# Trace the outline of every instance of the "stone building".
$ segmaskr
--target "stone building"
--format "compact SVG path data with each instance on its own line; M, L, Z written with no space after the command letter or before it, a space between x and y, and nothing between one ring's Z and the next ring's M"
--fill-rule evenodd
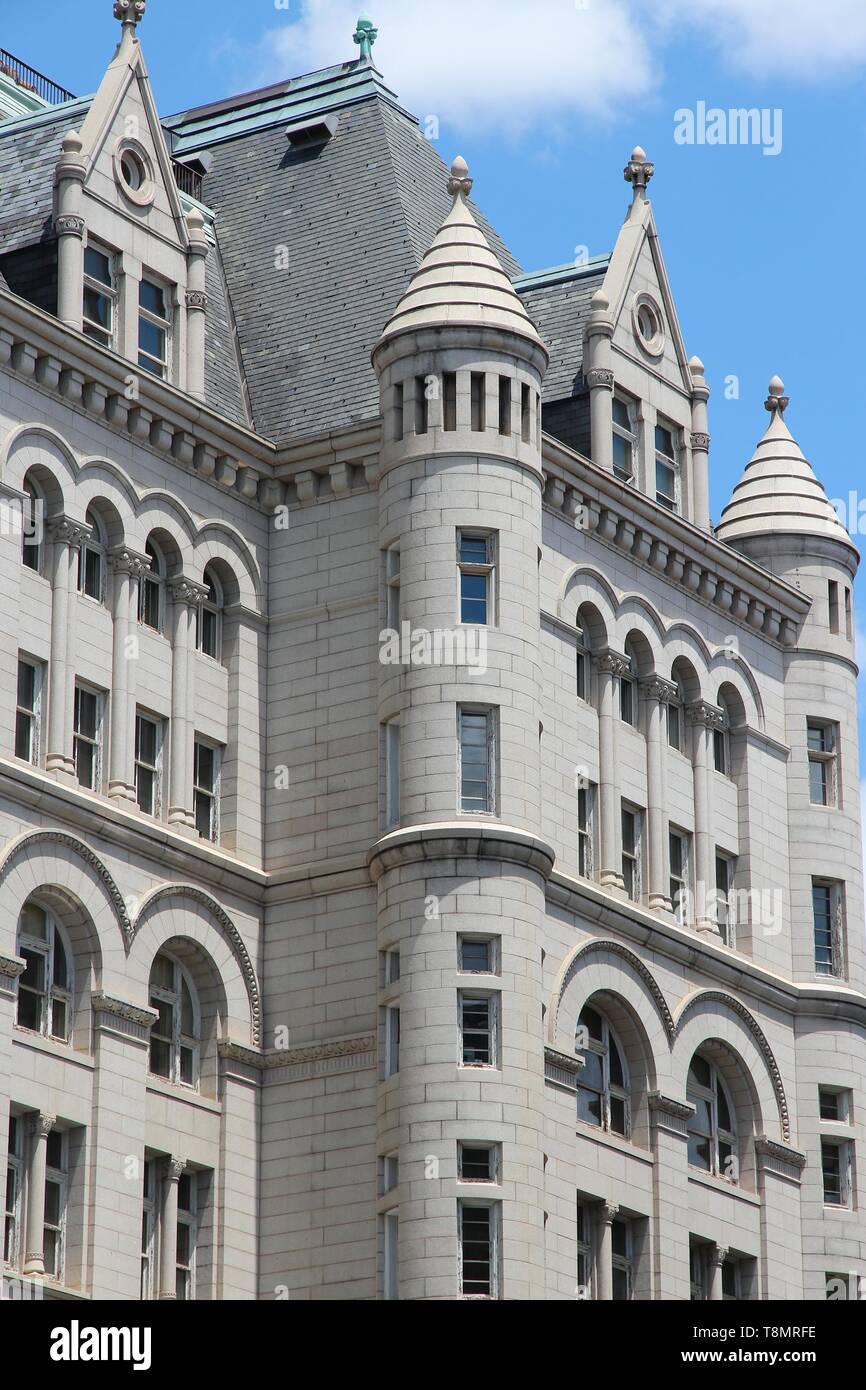
M654 168L637 148L625 168L632 200L609 257L525 275L473 202L463 160L449 171L372 62L373 25L360 20L352 61L165 119L157 115L137 32L144 0L117 0L122 40L95 96L78 99L6 54L0 67L0 645L0 1165L6 1295L72 1299L855 1299L866 1264L857 1167L865 1149L866 1001L852 591L858 555L790 431L782 382L769 385L769 423L716 529L708 511L708 385L683 343L647 187Z

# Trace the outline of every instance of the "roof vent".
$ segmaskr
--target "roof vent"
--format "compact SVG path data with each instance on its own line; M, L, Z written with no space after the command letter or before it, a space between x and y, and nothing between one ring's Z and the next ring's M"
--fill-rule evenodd
M312 145L324 143L331 139L337 128L339 117L334 113L308 120L294 123L286 127L286 134L289 144L294 148L304 148Z

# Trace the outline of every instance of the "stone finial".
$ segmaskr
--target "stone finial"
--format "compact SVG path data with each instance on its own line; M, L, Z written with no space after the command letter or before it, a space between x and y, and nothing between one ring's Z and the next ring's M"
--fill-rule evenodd
M79 156L83 149L83 142L79 133L74 130L70 130L63 138L61 146L64 155L75 157Z
M784 385L781 379L776 375L771 379L768 389L768 397L765 403L765 408L773 414L777 413L782 416L789 403L789 397L784 394Z
M610 307L610 300L604 290L600 288L591 296L591 311L593 315L605 315Z
M646 189L654 173L654 164L648 160L645 152L639 145L633 149L629 162L624 168L624 179L632 184L635 200L646 198Z
M146 0L115 0L113 11L115 18L122 22L122 35L130 34L134 38L137 24L143 19L146 7Z
M378 37L378 30L368 15L363 14L358 18L356 31L353 36L353 40L360 48L360 63L372 63L372 48Z
M452 164L450 177L448 181L448 191L455 199L461 197L465 200L470 194L474 181L469 175L468 165L463 157L458 155Z

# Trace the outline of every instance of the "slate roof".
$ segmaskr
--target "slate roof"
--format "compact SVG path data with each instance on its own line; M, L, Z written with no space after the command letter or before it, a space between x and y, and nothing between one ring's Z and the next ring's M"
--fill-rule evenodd
M64 103L36 115L0 124L0 255L52 238L53 175L64 136L82 123L92 97Z
M583 332L590 310L591 297L602 284L610 258L606 256L593 259L582 266L566 266L525 275L514 280L514 286L535 323L551 357L543 388L543 401L547 403L569 398L583 387L582 369Z

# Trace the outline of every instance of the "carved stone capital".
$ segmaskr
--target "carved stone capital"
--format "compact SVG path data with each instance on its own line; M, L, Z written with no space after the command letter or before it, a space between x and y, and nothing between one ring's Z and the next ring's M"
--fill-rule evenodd
M601 1205L601 1213L602 1219L605 1225L611 1225L618 1215L620 1210L619 1203L604 1201Z
M185 1171L187 1166L187 1159L173 1155L168 1158L166 1166L166 1176L170 1182L177 1183Z
M57 236L74 236L83 240L86 227L85 221L81 216L70 214L61 214L54 219L54 228Z
M621 678L631 674L631 662L627 654L614 652L611 648L597 655L594 659L595 664L600 673L612 675L617 678Z
M722 731L726 725L724 713L721 709L702 699L686 706L687 717L691 723L715 731Z
M186 303L188 310L192 310L206 312L208 307L209 301L208 295L205 291L195 290L186 291Z
M30 1131L33 1136L37 1138L47 1138L48 1134L54 1129L56 1122L56 1116L51 1114L40 1112L33 1114L30 1120Z
M177 604L185 604L191 607L195 607L207 597L208 591L206 587L186 577L180 576L170 581L168 586L172 601Z
M133 578L138 579L150 569L150 558L135 551L125 545L121 545L109 551L109 559L113 572L120 574L128 574Z
M712 1247L710 1258L712 1265L717 1268L721 1268L728 1256L729 1251L727 1247L717 1245Z
M587 385L591 389L602 388L613 391L614 385L614 374L612 370L604 368L593 368L588 370L585 377Z
M78 550L83 542L92 536L92 528L85 523L74 521L66 517L58 517L48 522L46 526L46 537L51 543L67 546L71 549Z
M711 439L709 434L702 432L691 432L691 439L692 448L696 450L709 451Z
M679 692L676 684L656 675L640 679L639 683L647 699L667 703L675 702L679 697Z

